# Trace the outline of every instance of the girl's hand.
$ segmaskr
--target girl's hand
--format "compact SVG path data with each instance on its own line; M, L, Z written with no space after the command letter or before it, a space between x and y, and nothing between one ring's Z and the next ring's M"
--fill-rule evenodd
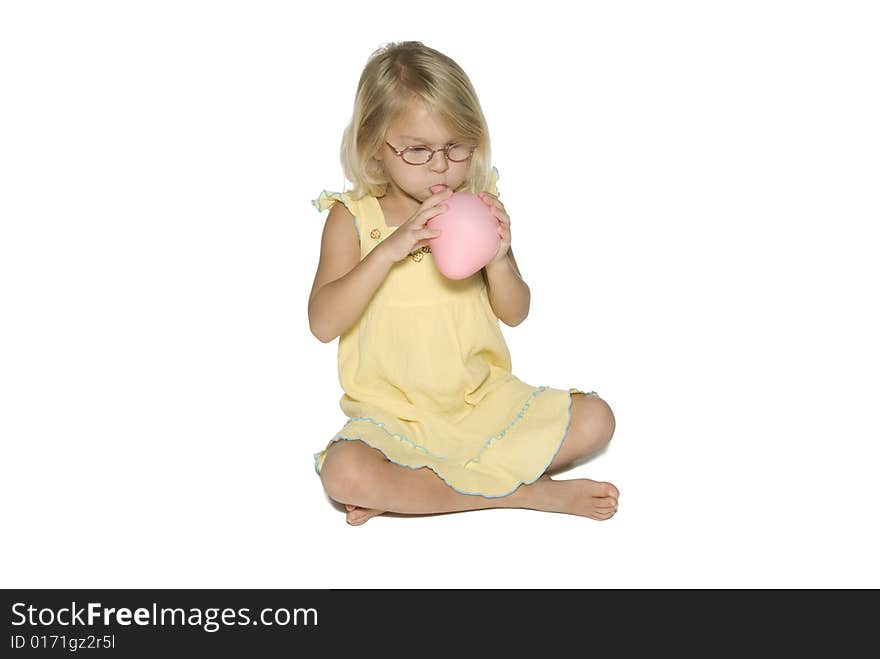
M498 250L489 265L499 262L507 258L511 242L510 219L503 205L496 196L486 192L482 192L479 196L481 200L489 206L499 223L498 230L501 241Z
M429 239L436 238L442 233L438 230L433 230L427 227L426 223L432 218L443 213L447 210L447 206L440 203L453 195L453 190L446 189L433 195L424 201L416 212L379 245L375 249L382 249L387 257L393 262L397 262L406 258L409 254L427 244Z

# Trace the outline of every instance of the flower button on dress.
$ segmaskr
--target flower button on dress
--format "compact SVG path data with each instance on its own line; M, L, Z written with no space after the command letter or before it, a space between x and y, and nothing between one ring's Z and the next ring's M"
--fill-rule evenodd
M381 234L379 230L374 228L370 233L370 237L374 239L374 240L378 240L381 236Z

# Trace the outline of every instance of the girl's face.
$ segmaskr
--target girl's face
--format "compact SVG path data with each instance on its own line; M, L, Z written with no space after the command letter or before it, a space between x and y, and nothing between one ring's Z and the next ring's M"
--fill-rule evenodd
M388 144L384 144L377 159L381 160L390 179L385 196L404 203L408 201L421 203L433 194L430 189L433 185L444 184L453 191L465 181L470 161L456 162L447 159L445 152L436 152L427 164L413 165L403 161ZM433 150L457 141L457 136L449 132L436 115L422 104L414 105L391 125L385 133L385 141L400 151L409 146L423 146Z

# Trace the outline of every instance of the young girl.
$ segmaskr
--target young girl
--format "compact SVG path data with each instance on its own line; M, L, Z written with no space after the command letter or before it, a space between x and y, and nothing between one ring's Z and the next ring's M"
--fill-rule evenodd
M343 193L324 191L313 203L319 211L330 209L323 232L320 259L308 306L311 332L324 343L339 337L338 374L345 393L339 403L348 420L323 451L315 454L315 468L329 497L346 506L348 523L356 526L383 512L422 514L509 507L568 513L605 521L617 511L619 491L613 484L585 479L553 480L548 476L607 445L616 425L610 407L594 392L527 385L511 373L511 360L498 320L515 327L527 316L531 296L511 251L511 220L495 188L499 172L491 166L488 129L476 93L464 71L450 58L416 41L387 45L373 54L359 79L352 121L344 132L341 155L344 172L355 188ZM490 264L462 281L445 278L434 265L428 240L440 235L425 223L445 211L444 201L461 189L478 195L497 217L500 246Z

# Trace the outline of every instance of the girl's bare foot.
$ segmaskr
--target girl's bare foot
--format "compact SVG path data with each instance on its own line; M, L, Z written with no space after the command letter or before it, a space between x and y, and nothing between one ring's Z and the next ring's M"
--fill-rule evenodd
M619 492L613 484L586 479L554 480L546 473L530 485L529 503L525 506L515 505L510 507L524 507L551 512L557 512L582 516L597 520L607 520L617 512ZM359 507L351 504L345 504L347 524L356 526L361 525L373 517L383 514L384 510Z
M349 504L345 505L347 511L346 516L347 523L351 525L361 525L373 517L384 513L385 511L375 509L363 508Z
M619 492L613 484L606 482L599 482L588 479L555 480L542 478L537 483L544 483L555 500L554 508L559 512L588 517L597 520L607 520L617 512Z

